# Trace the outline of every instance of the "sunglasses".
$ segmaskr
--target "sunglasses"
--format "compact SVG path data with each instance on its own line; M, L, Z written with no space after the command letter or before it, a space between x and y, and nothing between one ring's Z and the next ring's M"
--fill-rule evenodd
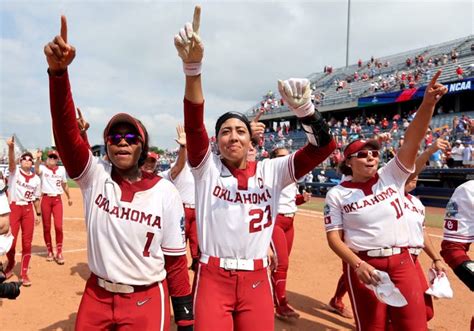
M131 133L126 133L128 134L116 134L108 135L107 138L107 142L110 144L114 145L118 145L122 140L123 139L130 145L135 145L142 141L141 137L139 135Z
M24 161L28 161L32 162L34 160L30 157L23 157L19 160Z
M48 158L53 159L57 159L59 158L55 155L51 155L49 156L48 157Z
M377 150L362 150L352 154L349 156L354 157L356 157L361 159L363 158L367 158L369 154L374 158L379 156L379 151Z

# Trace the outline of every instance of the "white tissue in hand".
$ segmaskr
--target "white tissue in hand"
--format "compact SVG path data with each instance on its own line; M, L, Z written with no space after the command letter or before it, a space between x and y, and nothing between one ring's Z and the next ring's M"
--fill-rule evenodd
M10 249L12 245L14 237L13 236L11 233L6 233L8 234L0 235L0 256L2 256L6 254Z
M430 268L428 274L430 286L425 293L429 295L434 296L438 298L447 298L451 299L453 296L453 291L451 287L448 279L445 273L443 271L439 276L434 268Z
M387 272L376 270L374 271L380 279L380 281L376 286L372 285L366 285L369 289L373 290L377 298L382 302L388 305L396 307L402 307L408 304L405 298L398 288L394 285L389 276Z

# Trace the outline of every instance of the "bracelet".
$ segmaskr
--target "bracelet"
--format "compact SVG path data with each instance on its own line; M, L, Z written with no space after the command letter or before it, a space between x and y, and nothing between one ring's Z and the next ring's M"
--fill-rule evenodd
M442 260L438 258L439 259L435 259L431 261L434 263L436 263L438 261L442 261Z
M40 215L42 214L37 212L36 215L38 216L42 216Z

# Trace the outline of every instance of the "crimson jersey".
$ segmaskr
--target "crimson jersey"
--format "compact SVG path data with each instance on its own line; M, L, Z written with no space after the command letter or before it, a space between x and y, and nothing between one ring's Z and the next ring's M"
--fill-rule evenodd
M112 165L89 154L89 161L83 173L76 179L82 191L84 203L88 240L88 261L90 270L98 276L114 282L132 285L145 285L164 280L166 276L163 254L170 255L184 255L186 251L184 233L183 206L177 190L170 182L154 174L142 173L143 179L135 183L129 183L120 178L111 178Z
M364 183L354 183L348 180L334 187L327 193L324 211L326 231L343 230L345 243L350 248L356 251L363 251L387 247L403 247L409 245L409 230L406 217L404 213L404 187L406 180L412 171L405 168L395 156L386 166L379 169L375 177Z
M293 161L294 154L284 157L271 160L267 159L257 163L248 162L246 170L232 169L223 164L220 157L212 153L209 146L206 155L200 164L192 170L196 186L196 214L199 246L202 253L206 255L224 258L261 259L266 257L270 243L276 216L278 212L279 198L282 189L295 181Z
M41 184L39 177L33 173L27 174L17 166L14 171L10 173L8 183L8 197L10 202L14 202L20 204L25 203L32 202L40 198L41 194L40 188Z

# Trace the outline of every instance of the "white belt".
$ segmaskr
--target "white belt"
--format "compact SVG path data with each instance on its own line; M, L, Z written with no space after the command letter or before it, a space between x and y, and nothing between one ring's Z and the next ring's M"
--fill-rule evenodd
M410 254L414 255L418 255L422 252L423 248L417 248L411 247L413 248L409 248L408 250Z
M289 213L283 214L285 213L281 213L279 214L285 217L291 218L295 216L295 213Z
M365 252L368 255L366 256L375 257L386 257L394 255L401 254L402 250L402 249L398 247L394 247L392 248L384 248L369 250Z
M183 203L183 205L185 208L194 209L195 209L195 205L193 204L189 204Z
M25 206L29 204L31 202L25 201L14 201L15 205L21 206Z
M220 258L216 257L219 261L219 266L226 270L242 270L251 271L255 270L254 260L252 259L229 258ZM201 253L200 262L208 264L210 256ZM264 269L268 266L268 258L262 259Z
M62 195L60 194L55 194L49 193L45 193L43 194L49 197L56 197Z
M134 287L130 285L127 285L118 283L114 283L103 279L99 277L97 277L97 282L99 286L110 292L115 293L123 293L127 294L135 292L134 291Z

